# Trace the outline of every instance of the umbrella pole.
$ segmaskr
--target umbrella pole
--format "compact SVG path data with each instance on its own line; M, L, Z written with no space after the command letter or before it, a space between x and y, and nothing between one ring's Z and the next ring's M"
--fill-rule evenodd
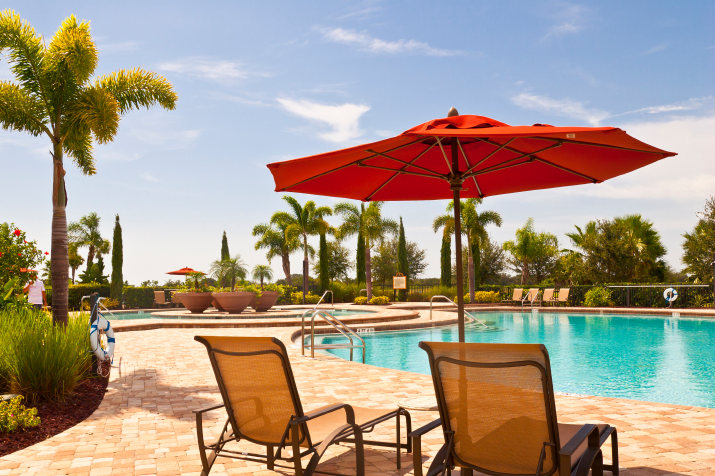
M462 259L461 226L461 208L459 192L461 185L455 186L453 184L454 208L455 241L456 261L457 299L458 313L458 330L459 342L465 342L464 304Z

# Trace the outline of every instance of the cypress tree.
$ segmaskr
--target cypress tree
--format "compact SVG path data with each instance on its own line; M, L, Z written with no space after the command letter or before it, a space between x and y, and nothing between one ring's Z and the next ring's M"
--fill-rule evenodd
M445 233L442 238L440 265L441 272L440 277L440 285L442 286L451 287L451 237Z
M327 241L325 233L320 233L319 254L319 280L321 291L322 293L329 289L329 285L330 281L329 276L328 252Z
M357 281L358 285L366 281L365 254L365 241L364 237L360 231L357 238L357 246L356 265Z
M223 233L221 251L221 261L224 261L230 259L230 257L227 240L226 232L224 231Z
M115 218L115 224L113 236L112 253L112 270L110 290L110 296L114 299L121 302L121 300L123 289L123 274L122 270L123 264L123 255L122 232L118 213Z
M407 247L402 217L400 217L400 223L399 228L397 258L398 256L398 272L408 277L408 270ZM407 288L403 290L399 290L399 301L406 301L409 288L409 283L407 283ZM408 281L407 277L406 281Z

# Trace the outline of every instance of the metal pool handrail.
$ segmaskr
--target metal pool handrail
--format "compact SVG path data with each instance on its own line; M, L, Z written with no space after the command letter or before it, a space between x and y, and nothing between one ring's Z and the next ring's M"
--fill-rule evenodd
M314 307L313 310L314 311L318 309L318 307L328 293L330 293L331 297L330 305L334 308L334 295L332 290L326 290L321 297Z
M365 292L367 297L367 289L365 288L361 289L360 288L358 295L359 297L364 290Z
M362 349L362 362L365 363L365 344L364 339L348 326L327 312L321 310L317 310L312 313L310 325L310 345L306 346L305 341L305 312L302 317L301 334L301 353L305 356L305 348L310 346L311 354L311 358L314 358L314 349L346 348L350 350L350 359L352 362L353 356L353 349L358 348ZM318 316L349 340L349 343L323 344L315 344L314 340L315 332L315 318ZM357 338L360 344L355 344L353 338Z
M98 297L97 303L103 313L107 313L112 316L112 319L116 317L114 313L107 308L102 303L102 301L106 299L106 297ZM80 311L82 310L82 306L84 301L89 299L92 297L90 296L82 296L81 300L80 301Z
M432 320L432 314L433 302L435 298L441 298L445 299L450 303L456 307L459 307L456 303L446 296L442 295L433 295L430 300L430 320ZM464 312L467 317L471 322L475 322L481 325L482 327L486 328L490 327L484 321L474 316L466 310Z

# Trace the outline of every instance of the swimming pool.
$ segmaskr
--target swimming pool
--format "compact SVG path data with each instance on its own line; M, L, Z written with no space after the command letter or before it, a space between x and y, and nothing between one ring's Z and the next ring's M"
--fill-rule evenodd
M137 311L137 312L103 313L104 316L111 321L116 320L156 319L176 319L199 318L227 318L227 314L216 314L218 313L169 316L158 316L151 313L160 311ZM336 317L340 317L367 314L374 314L378 311L362 310L340 309L331 310L323 309ZM239 317L242 318L254 318L258 319L267 318L297 318L301 316L301 313L288 314L282 313L254 315L250 312L246 312Z
M494 313L478 313L480 319L494 322L498 330L487 332L481 331L474 326L467 326L466 342L543 343L549 351L555 390L568 393L622 398L715 408L715 319L673 318L658 316L634 316L551 313ZM458 341L457 327L451 326L412 331L386 332L363 335L367 348L366 363L378 366L426 374L430 373L426 353L417 346L419 341ZM332 353L347 359L349 353L343 349L331 349ZM339 340L334 337L324 337L322 343Z

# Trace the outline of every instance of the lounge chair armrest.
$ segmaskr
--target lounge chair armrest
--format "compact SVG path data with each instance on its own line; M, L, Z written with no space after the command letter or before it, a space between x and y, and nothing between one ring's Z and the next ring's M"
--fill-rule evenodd
M441 420L439 418L409 433L408 436L409 438L420 437L437 427L441 425Z
M221 408L225 406L224 404L220 404L214 406L198 410L193 410L193 413L198 414L203 413Z
M322 408L308 413L301 417L295 418L291 422L298 423L303 423L307 421L324 415L341 409L345 410L347 423L354 424L355 422L354 410L349 404L339 403Z
M571 456L582 443L588 438L589 440L589 446L594 446L595 441L595 448L600 447L599 438L599 431L596 425L592 424L584 424L581 428L565 445L564 444L559 452L559 454Z

